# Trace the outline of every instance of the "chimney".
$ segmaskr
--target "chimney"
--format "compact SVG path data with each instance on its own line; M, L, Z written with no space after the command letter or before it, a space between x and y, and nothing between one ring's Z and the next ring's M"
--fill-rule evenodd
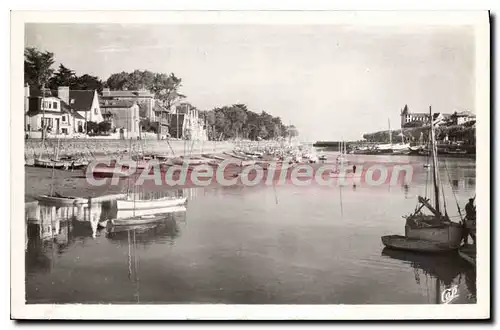
M110 95L110 89L108 88L103 88L102 92L102 96L105 97L109 97Z
M69 105L69 87L67 86L59 86L58 89L58 98L59 98L65 102L65 103Z
M29 110L29 105L30 91L30 87L28 83L26 83L24 88L25 100L25 112L28 112Z

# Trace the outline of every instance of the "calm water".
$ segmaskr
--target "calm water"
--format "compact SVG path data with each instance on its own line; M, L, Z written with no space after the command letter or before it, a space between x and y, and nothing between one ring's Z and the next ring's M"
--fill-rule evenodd
M306 187L280 186L275 189L263 187L203 188L186 190L189 200L186 210L171 214L160 224L118 232L110 232L97 226L98 221L118 215L113 203L93 205L90 210L85 207L59 208L41 205L27 210L26 291L28 303L218 303L255 304L277 303L297 304L316 303L345 304L438 303L440 291L457 286L458 296L452 303L475 303L475 270L456 255L433 257L384 249L379 237L389 234L404 234L404 216L415 209L417 195L425 193L426 171L422 170L409 186L376 188L360 187ZM462 209L470 196L475 196L475 162L469 159L446 159L448 171L441 170L450 217L458 214L453 194L454 190ZM421 164L425 159L416 157L360 156L349 157L356 160L409 161Z

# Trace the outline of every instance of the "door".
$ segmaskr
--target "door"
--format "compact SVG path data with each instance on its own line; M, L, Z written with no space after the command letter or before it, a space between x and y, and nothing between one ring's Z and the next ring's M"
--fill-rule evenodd
M55 124L56 134L59 134L60 132L60 119L58 118L55 119L56 125Z

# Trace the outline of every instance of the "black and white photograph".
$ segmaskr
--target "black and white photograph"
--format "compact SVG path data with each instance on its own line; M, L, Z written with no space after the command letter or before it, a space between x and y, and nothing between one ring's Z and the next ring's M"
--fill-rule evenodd
M490 167L489 12L136 12L15 12L11 13L12 177L11 261L12 317L18 319L141 319L316 318L325 319L490 318Z

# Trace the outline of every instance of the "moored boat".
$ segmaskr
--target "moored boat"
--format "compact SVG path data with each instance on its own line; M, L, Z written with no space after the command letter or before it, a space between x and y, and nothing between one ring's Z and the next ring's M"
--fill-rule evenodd
M188 166L192 166L205 164L207 163L207 159L195 157L185 157L181 156L179 157L174 158L170 161L175 165L182 165L187 164Z
M128 177L132 174L127 171L128 170L123 170L119 167L115 167L108 166L104 167L97 167L93 169L92 173L94 177L104 178L115 177ZM87 168L83 168L85 169L83 171L86 176L87 173Z
M61 160L56 160L44 158L36 158L35 157L33 166L40 167L53 168L60 169L68 166L68 162Z
M119 219L112 219L108 220L107 224L108 228L110 226L130 226L137 225L148 224L160 221L166 218L167 214L160 214L158 215L146 215L129 218Z
M56 194L52 196L48 195L39 195L35 197L39 202L46 203L62 205L67 205L84 204L88 203L88 200L84 198L69 196L64 196L57 194Z
M149 200L133 200L135 199L118 200L116 201L118 210L130 210L147 209L162 208L186 204L187 198L182 196L181 198L175 197L166 197L161 199Z
M430 199L418 196L418 203L413 213L406 217L405 232L405 236L392 235L382 237L382 241L387 247L417 251L418 252L438 252L444 250L454 250L458 249L463 238L464 232L464 224L451 221L446 210L446 200L441 206L440 193L440 183L442 182L439 177L438 167L437 152L434 135L434 128L431 120L430 131L430 148L432 163L432 174L434 189L434 204L431 205ZM423 214L421 211L424 207L433 214ZM430 109L429 117L432 118L432 110ZM444 213L441 211L443 206Z
M201 156L206 158L216 160L223 161L226 159L224 158L216 155L210 154L202 154Z
M449 252L458 249L458 245L450 244L451 243L434 241L423 239L411 238L406 236L396 235L389 235L381 237L382 242L386 247L394 249L430 253L436 253Z

